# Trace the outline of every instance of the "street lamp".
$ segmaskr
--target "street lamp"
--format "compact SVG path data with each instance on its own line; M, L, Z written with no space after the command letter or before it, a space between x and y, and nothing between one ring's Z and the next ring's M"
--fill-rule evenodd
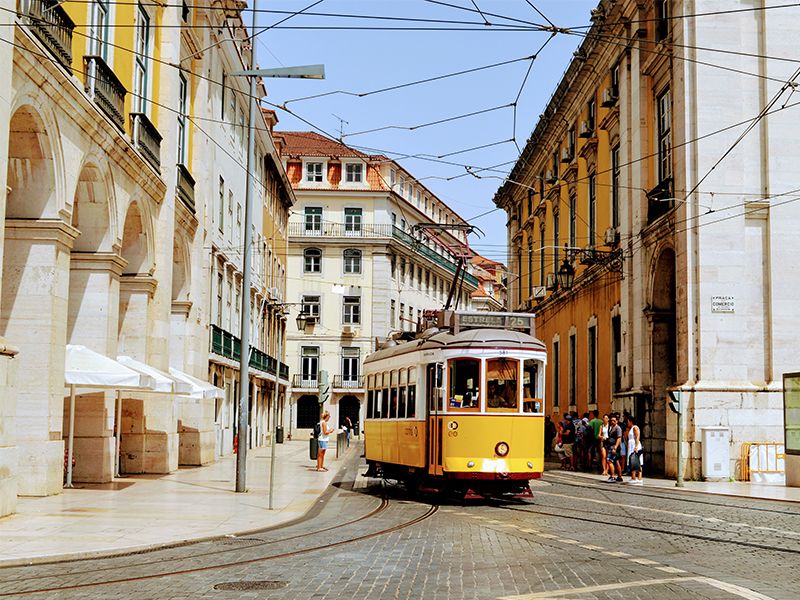
M575 275L575 270L566 257L562 263L557 273L558 282L560 287L565 290L570 290L573 286Z
M254 69L255 53L253 46L251 52L250 69L232 73L232 75L249 77L249 112L247 165L246 172L247 179L245 203L243 269L242 287L240 372L239 385L239 411L238 436L239 442L236 465L236 477L235 492L246 492L246 459L248 443L249 409L249 376L248 372L250 353L249 349L250 293L250 272L252 236L252 200L254 193L254 179L252 174L255 162L255 126L258 109L256 101L256 81L258 77L307 78L324 79L324 65L313 65L309 67L292 67L273 69ZM256 36L256 0L254 0L252 8L252 36ZM278 376L276 372L276 390L278 386Z
M299 331L305 331L306 323L307 325L308 314L304 312L300 312L297 317L296 320L297 327Z

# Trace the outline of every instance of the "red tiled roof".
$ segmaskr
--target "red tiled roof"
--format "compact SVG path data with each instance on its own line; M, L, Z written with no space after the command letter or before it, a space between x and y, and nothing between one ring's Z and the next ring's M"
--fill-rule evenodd
M338 141L329 138L315 132L286 132L280 132L285 141L282 151L285 155L299 157L303 156L349 158L361 158L369 161L370 156L353 149Z

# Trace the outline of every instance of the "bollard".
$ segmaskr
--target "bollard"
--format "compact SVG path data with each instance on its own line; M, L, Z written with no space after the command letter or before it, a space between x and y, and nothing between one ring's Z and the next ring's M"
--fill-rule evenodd
M312 434L309 441L309 452L310 460L317 460L319 446L318 441Z

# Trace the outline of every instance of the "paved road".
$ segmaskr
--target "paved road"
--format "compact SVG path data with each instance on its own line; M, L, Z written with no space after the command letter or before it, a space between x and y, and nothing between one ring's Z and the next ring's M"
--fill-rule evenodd
M327 491L314 514L302 522L238 539L229 538L135 555L0 570L0 597L45 598L261 598L276 599L368 598L485 599L508 598L630 599L641 598L787 599L800 597L800 507L783 503L733 499L593 482L556 472L534 486L535 500L504 504L446 504L434 499L413 500L397 487L370 486L350 468L339 484Z

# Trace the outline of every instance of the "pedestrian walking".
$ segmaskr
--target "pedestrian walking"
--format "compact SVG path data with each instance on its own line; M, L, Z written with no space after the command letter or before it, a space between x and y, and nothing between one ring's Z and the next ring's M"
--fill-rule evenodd
M592 417L588 424L592 428L593 439L590 451L590 467L597 460L598 464L603 468L601 457L602 449L601 436L601 429L604 422L599 418L599 414L598 410L594 410L590 413Z
M344 421L343 428L346 434L346 440L348 449L350 444L351 432L353 428L351 419L347 416L345 416Z
M603 417L599 435L600 439L599 442L601 466L602 468L602 475L608 475L607 456L607 448L606 443L608 436L610 417L606 412Z
M320 434L319 432L318 442L317 471L328 471L328 469L324 467L325 454L328 447L330 434L334 432L334 428L328 424L330 417L330 413L325 411L319 424Z
M627 415L626 419L628 427L628 464L631 477L630 484L639 485L643 485L642 476L642 465L643 445L642 447L640 428L636 425L632 415Z
M622 470L619 461L620 446L622 441L622 430L617 421L616 413L610 418L608 436L606 443L607 449L608 482L619 482L623 481L622 475Z
M576 464L576 457L574 453L574 446L576 437L575 424L574 426L572 415L565 413L562 425L563 429L561 434L562 444L562 450L566 460L567 470L575 470Z

